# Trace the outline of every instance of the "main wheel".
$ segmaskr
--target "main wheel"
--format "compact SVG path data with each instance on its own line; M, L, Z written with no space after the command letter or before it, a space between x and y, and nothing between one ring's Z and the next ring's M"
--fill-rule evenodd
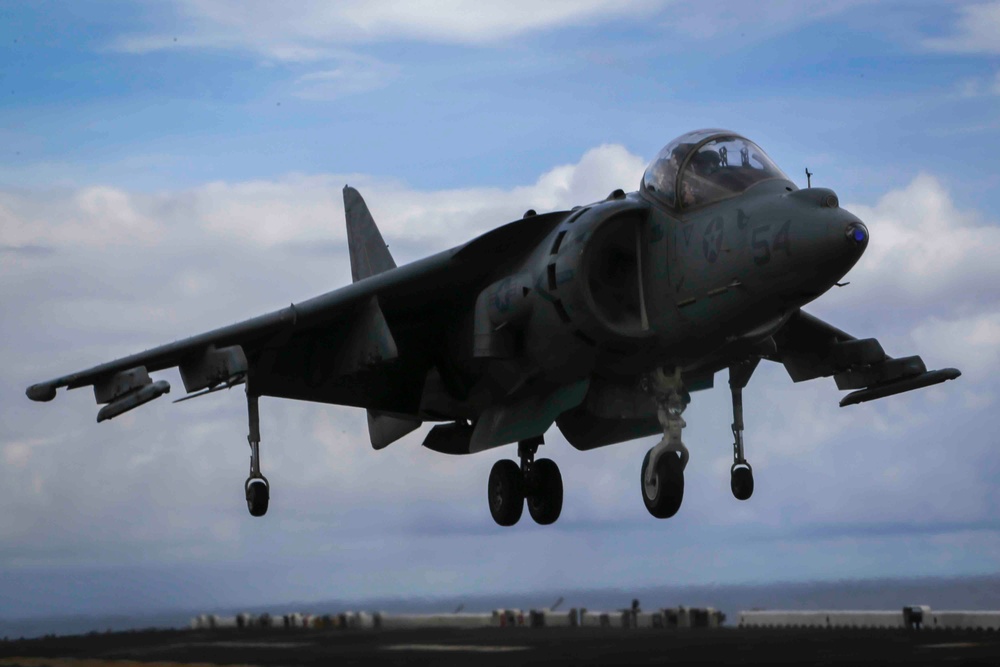
M516 524L522 515L525 498L523 486L522 474L519 465L511 460L500 460L494 464L489 477L488 488L488 498L491 515L497 524L503 526L511 526Z
M640 481L644 503L650 514L657 518L669 518L676 514L682 504L684 489L684 481L683 470L679 456L673 452L666 452L659 457L652 484L646 484L646 470L650 463L651 449L646 455L642 464Z
M743 464L734 467L731 472L731 489L735 498L739 500L747 500L752 496L754 489L754 481L752 471L749 465Z
M560 471L556 463L549 459L539 459L533 463L530 470L531 482L527 495L527 504L529 513L534 521L541 525L548 525L554 523L560 516L563 499L563 485Z
M261 479L249 479L245 485L246 497L249 512L252 516L257 517L264 516L267 512L269 501L269 485Z

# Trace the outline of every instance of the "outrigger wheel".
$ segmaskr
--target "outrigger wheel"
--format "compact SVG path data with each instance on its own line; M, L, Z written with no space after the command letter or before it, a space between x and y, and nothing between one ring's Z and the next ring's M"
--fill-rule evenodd
M743 463L737 463L732 466L731 471L731 489L735 498L739 500L747 500L752 496L754 489L754 482L752 470L749 464L744 461Z
M248 441L251 451L249 476L245 482L245 495L249 512L253 517L260 517L266 514L269 503L269 483L260 471L260 437L258 396L250 392L249 381L246 388L248 404L249 432Z
M245 483L245 491L248 509L251 515L255 517L264 516L267 512L269 501L269 484L265 478L262 477L258 478L248 478Z

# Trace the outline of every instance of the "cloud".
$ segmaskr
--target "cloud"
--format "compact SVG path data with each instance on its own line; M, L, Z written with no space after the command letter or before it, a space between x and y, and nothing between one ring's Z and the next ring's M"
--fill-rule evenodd
M401 183L374 180L363 175L291 175L279 180L232 183L215 182L174 197L184 205L159 203L164 209L183 210L185 215L203 222L206 231L219 236L233 237L263 246L306 243L345 239L341 188L346 182L360 189L390 246L413 244L441 249L485 232L499 224L519 218L527 207L543 211L563 209L602 198L616 188L636 189L644 168L644 160L615 145L604 145L585 152L578 164L558 166L540 176L534 184L507 189L493 188L473 188L427 192L415 190Z
M971 77L960 81L957 87L957 93L960 98L966 99L982 97L989 97L1000 96L1000 71L998 71L991 77Z
M951 53L974 54L1000 54L1000 40L996 39L1000 31L1000 2L993 0L989 2L981 2L961 5L958 9L958 15L949 32L942 36L923 39L923 45L930 50Z
M844 0L834 3L817 0L764 0L753 3L719 3L681 2L672 4L664 19L663 28L683 42L695 41L712 43L718 50L741 48L792 31L805 25L820 22L865 4L871 4L874 0Z
M299 77L295 83L294 93L297 97L314 100L329 100L352 94L367 92L381 88L398 75L399 68L373 59L356 58L342 60L335 68L312 72Z
M293 12L264 0L239 1L233 0L178 0L175 5L183 27L179 35L126 35L117 39L112 47L132 54L178 47L236 49L250 50L280 61L309 62L327 58L332 50L340 46L402 39L454 44L498 44L524 34L583 24L618 16L631 16L664 4L658 0L555 0L541 4L524 0L507 0L501 3L477 3L470 0L436 0L432 3L412 3L395 0L346 0L335 3L312 0L297 3Z
M24 250L51 247L49 240L56 239L60 246L97 246L131 244L149 245L162 239L162 231L154 220L138 210L133 195L112 187L94 186L85 188L71 194L65 192L55 193L55 200L41 201L24 197L14 193L0 193L0 246Z
M895 323L913 327L932 307L939 317L964 318L979 313L1000 311L1000 265L994 260L1000 253L1000 224L986 220L977 212L959 208L942 182L930 174L919 174L905 187L885 194L873 205L846 203L845 207L865 221L871 231L871 241L863 257L847 276L850 287L833 291L822 299L823 307L843 313L850 312L871 315L887 307L893 310Z
M963 370L970 381L982 381L991 379L1000 373L1000 311L992 311L964 318L945 320L933 317L916 327L910 335L917 349L935 350L935 356L948 359Z

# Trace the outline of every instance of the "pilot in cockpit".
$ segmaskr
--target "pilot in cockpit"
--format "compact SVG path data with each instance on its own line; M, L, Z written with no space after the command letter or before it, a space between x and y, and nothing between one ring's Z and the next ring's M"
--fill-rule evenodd
M643 176L643 191L672 208L685 209L704 206L743 192L756 183L773 178L788 179L754 143L729 131L708 129L689 133L668 144L658 155ZM730 162L730 154L739 156L739 161Z

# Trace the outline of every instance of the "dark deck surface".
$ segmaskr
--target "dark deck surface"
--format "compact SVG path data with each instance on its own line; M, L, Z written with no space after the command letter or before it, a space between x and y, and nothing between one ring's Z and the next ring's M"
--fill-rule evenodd
M603 628L493 628L469 630L445 629L399 630L281 630L147 631L0 642L0 667L144 667L135 663L159 663L159 667L177 667L190 664L295 665L492 665L745 664L981 664L1000 665L1000 632L832 630L764 630L758 629L630 630Z

